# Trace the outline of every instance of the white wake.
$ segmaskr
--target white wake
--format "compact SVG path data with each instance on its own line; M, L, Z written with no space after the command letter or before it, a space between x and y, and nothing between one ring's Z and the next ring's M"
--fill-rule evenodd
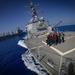
M18 43L18 45L23 46L21 47L27 48L27 47L24 40L19 40Z
M29 51L28 49L23 55L22 53L22 60L24 61L25 67L26 65L29 70L30 68L30 70L35 72L39 75L48 75L48 74L45 70L39 63L38 61L37 63L37 61ZM27 48L26 44L25 44L24 40L20 40L18 43L18 45L23 46L21 47Z

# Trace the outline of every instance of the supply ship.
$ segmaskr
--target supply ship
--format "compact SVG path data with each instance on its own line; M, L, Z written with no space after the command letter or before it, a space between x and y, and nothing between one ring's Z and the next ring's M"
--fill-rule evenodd
M37 6L33 3L31 1L29 6L28 6L31 10L32 18L29 23L28 23L26 27L27 31L27 38L25 40L25 44L26 44L28 49L32 54L37 61L43 66L50 75L69 75L70 71L70 68L73 70L71 71L73 74L74 75L75 67L75 32L64 32L65 36L65 40L64 38L65 42L63 43L62 41L59 45L59 42L57 45L53 44L51 46L47 45L46 41L45 37L46 39L46 34L49 33L54 33L55 29L56 31L56 26L60 24L62 21L59 21L59 23L57 23L54 27L49 24L50 23L43 18L45 17L41 17L39 18L36 11L35 6ZM69 66L72 65L72 67Z
M19 36L23 34L26 34L26 31L21 30L18 26L15 31L13 31L10 33L11 32L5 33L0 34L0 40L2 40L12 37Z

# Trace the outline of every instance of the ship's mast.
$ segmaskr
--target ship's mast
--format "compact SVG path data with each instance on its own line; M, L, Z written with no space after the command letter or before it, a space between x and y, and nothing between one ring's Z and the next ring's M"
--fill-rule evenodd
M36 11L35 6L31 1L30 3L30 7L33 19L34 18L38 15L37 14Z
M32 16L31 20L30 21L30 22L34 22L38 21L38 18L35 7L36 5L33 3L31 1L29 6L25 6L31 9L30 13Z

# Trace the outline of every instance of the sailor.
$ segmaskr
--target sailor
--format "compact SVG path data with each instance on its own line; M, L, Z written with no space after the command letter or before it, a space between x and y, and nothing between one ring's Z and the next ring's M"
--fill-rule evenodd
M49 46L51 46L53 41L53 34L51 32L49 35Z
M56 37L57 39L57 36L55 32L54 31L53 38L54 44L57 44Z
M47 33L46 36L46 42L48 46L49 43L49 33Z
M53 31L51 35L52 39L52 45L54 42L53 33L54 35Z
M65 35L62 31L61 34L61 39L63 43L65 41L64 38Z
M57 35L57 42L60 43L61 43L61 39L60 36L61 34L58 30Z

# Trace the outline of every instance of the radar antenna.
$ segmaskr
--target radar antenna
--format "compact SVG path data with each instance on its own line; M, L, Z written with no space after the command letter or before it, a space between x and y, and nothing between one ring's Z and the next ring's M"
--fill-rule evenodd
M35 18L35 16L37 16L36 10L35 7L36 5L33 3L31 1L29 6L25 6L26 8L30 8L31 10L32 17ZM30 12L27 11L27 13L31 14L30 13Z

